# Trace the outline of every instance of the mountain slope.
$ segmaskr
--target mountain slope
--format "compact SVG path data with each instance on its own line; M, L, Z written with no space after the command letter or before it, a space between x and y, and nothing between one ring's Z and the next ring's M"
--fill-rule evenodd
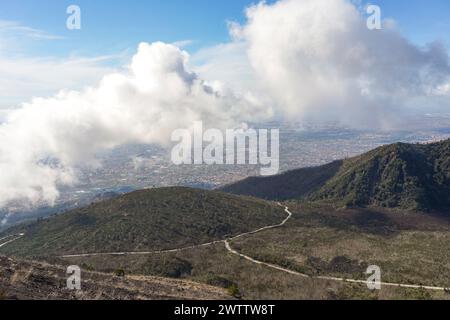
M91 253L135 251L151 251L177 248L200 244L221 239L228 235L234 235L253 230L269 224L275 224L285 217L283 210L274 204L256 199L226 194L221 192L200 190L185 188L163 188L138 191L78 209L47 219L9 229L4 234L12 234L25 233L23 237L1 248L0 253L9 255L30 256L44 256Z
M342 165L343 161L337 161L319 167L303 168L294 170L278 175L266 177L250 177L239 182L222 187L220 190L226 192L235 194L246 195L271 200L285 200L298 198L306 196L317 190L336 174Z
M12 259L0 256L0 300L10 299L17 300L35 299L82 300L126 300L159 299L215 299L220 300L232 298L222 289L185 280L180 280L157 277L137 276L118 277L111 274L87 271L83 270L81 274L81 291L73 291L66 289L66 281L68 276L64 267L45 263Z
M263 178L254 178L241 181L223 188L224 191L237 194L250 194L258 197L275 200L280 199L304 199L330 202L337 205L361 206L372 205L377 206L419 210L447 210L450 206L450 139L437 143L424 145L399 143L378 148L360 156L316 168L302 169L288 172L278 176Z
M378 148L366 154L345 161L339 172L320 189L311 196L311 200L325 200L340 203L346 205L355 205L359 206L372 205L387 207L395 207L419 210L448 208L450 204L450 140L429 145L397 144Z

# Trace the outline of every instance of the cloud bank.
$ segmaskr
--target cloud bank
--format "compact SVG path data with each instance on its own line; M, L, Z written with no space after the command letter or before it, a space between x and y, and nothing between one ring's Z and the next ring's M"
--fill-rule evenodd
M337 120L347 125L356 126L383 127L393 123L405 113L413 99L426 97L432 99L437 95L447 92L450 75L449 56L442 44L434 43L422 48L412 44L395 30L391 20L385 21L383 30L369 30L366 25L366 17L359 7L346 0L283 0L273 4L259 3L246 10L247 21L243 24L230 23L230 32L234 38L233 42L202 51L199 55L203 63L198 70L207 77L216 73L228 81L234 81L228 71L234 67L238 75L234 80L242 86L247 84L236 78L249 79L248 73L252 73L254 89L265 95L268 103L276 107L277 114L287 119L301 119ZM248 62L250 70L241 67L244 60ZM241 58L244 52L247 59Z
M24 198L28 199L33 203L43 201L51 203L58 197L58 186L72 183L76 180L73 169L78 165L95 164L95 154L99 151L130 143L154 143L163 144L168 143L173 129L190 127L195 120L202 120L208 125L219 128L238 125L242 121L254 119L255 115L267 116L267 110L260 110L252 97L238 97L225 90L219 90L201 80L186 68L188 54L174 46L158 42L153 44L141 43L126 73L113 73L105 76L97 87L92 87L82 91L62 91L52 98L35 98L20 109L10 112L5 123L0 126L0 197L0 207L13 200Z

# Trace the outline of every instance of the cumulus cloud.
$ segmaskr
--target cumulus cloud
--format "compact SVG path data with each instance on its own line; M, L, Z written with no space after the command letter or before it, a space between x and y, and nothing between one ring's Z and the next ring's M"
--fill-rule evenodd
M435 91L435 94L439 96L450 96L450 83L445 83L447 84L443 84L437 87Z
M256 94L262 90L258 86L258 82L254 71L251 66L246 50L246 42L232 42L230 43L220 44L216 46L203 48L198 51L192 56L191 63L195 66L195 70L201 77L212 81L220 79L221 82L225 83L236 92L246 93L247 92L252 92Z
M228 52L238 51L227 58L218 46L215 50L203 51L202 55L209 52L210 60L200 65L199 70L207 75L217 72L229 80L229 74L223 72L236 65L237 61L248 61L255 81L252 86L269 99L277 109L277 114L287 119L302 119L339 120L347 125L358 126L382 127L391 124L408 108L411 100L445 92L450 78L449 58L446 49L437 42L421 48L411 43L396 31L391 19L387 19L382 30L369 30L366 25L366 17L362 11L362 6L346 0L284 0L271 4L263 2L248 8L246 12L247 20L244 24L230 23L230 31L234 41L224 45ZM243 51L246 55L246 60L238 59ZM210 63L215 60L220 61L220 65ZM242 72L248 78L249 69Z
M73 168L81 164L96 164L95 155L98 151L129 143L154 143L163 144L168 143L173 129L190 127L196 120L201 120L207 125L220 128L234 125L259 115L263 117L268 110L259 110L255 100L245 97L238 97L223 89L219 91L216 87L207 84L186 68L188 54L174 46L158 42L153 44L141 43L127 72L107 74L96 87L90 87L83 91L62 91L52 98L36 98L19 109L9 113L6 122L0 126L0 168L0 206L17 199L25 198L34 202L45 201L51 203L58 197L58 186L73 183L76 179Z

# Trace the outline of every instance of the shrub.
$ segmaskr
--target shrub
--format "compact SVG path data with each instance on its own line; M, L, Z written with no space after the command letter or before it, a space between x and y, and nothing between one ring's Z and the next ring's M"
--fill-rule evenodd
M236 284L232 281L223 277L212 275L208 275L206 282L209 285L211 285L216 287L227 288L227 289L234 285L236 286Z
M190 276L193 268L190 262L186 260L175 257L170 257L160 260L155 260L152 258L148 259L143 268L144 273L159 276L175 278L180 278Z
M236 298L240 298L240 292L238 286L235 284L233 284L227 289L229 294L234 297Z
M122 269L118 269L114 272L117 277L124 277L125 275L125 271Z

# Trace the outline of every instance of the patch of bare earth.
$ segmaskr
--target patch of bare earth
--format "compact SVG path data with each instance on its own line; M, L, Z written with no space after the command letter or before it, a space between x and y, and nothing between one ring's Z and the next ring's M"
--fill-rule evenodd
M40 262L20 261L0 256L0 299L21 299L80 300L149 300L158 299L217 300L230 299L229 295L222 289L190 281L157 277L139 276L129 276L119 277L111 274L96 272L82 271L81 278L81 291L73 291L67 289L66 281L68 276L65 268Z

